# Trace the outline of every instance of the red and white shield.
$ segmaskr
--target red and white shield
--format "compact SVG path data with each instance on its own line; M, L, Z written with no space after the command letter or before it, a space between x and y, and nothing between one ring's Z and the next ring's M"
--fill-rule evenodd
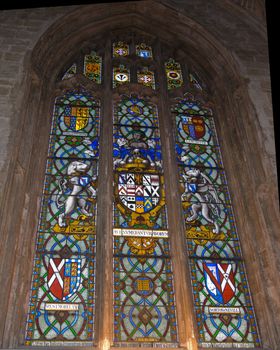
M49 262L48 269L47 283L50 291L57 299L62 300L66 300L70 298L77 290L79 286L81 278L81 259L70 259L54 258L50 258Z

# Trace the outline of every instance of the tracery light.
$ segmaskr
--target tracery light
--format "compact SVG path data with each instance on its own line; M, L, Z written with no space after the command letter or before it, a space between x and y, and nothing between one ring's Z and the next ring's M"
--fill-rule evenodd
M95 51L92 51L90 55L85 55L84 62L84 75L91 80L99 84L101 84L102 78L102 57L98 55Z

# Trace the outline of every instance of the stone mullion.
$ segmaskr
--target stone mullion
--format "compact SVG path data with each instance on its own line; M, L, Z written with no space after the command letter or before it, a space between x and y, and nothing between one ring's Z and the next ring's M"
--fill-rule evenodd
M194 323L194 311L191 288L190 276L188 268L188 260L186 250L184 220L182 212L180 195L179 190L179 177L177 169L178 168L175 156L175 143L173 135L173 126L169 98L165 76L164 62L157 62L159 93L159 102L158 106L160 130L162 143L163 161L168 221L168 225L174 282L175 295L179 345L193 350L197 350L197 342L195 334L196 330ZM161 52L160 43L157 42L155 48L155 57L161 57Z
M112 293L113 289L112 276L112 200L113 187L112 164L112 91L111 72L112 68L111 49L111 44L110 37L106 39L103 69L103 78L102 83L103 87L103 96L101 100L100 153L98 183L97 230L96 255L96 311L95 320L96 332L95 343L98 343L98 348L107 349L112 342L113 319L112 304Z

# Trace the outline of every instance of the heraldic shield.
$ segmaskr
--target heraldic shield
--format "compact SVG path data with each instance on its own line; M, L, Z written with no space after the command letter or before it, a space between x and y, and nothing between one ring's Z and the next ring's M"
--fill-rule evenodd
M122 204L129 209L135 212L140 213L145 213L156 207L158 205L160 198L160 179L158 174L132 173L119 173L118 180L118 192L119 198Z
M68 127L72 130L74 131L78 131L83 129L87 126L89 119L89 108L85 107L67 107L65 111L66 115L64 115L64 121L67 126Z
M208 292L215 300L221 304L225 304L229 302L235 294L236 287L235 289L234 273L232 264L228 263L213 263L207 262L203 264L203 268L205 280L205 284Z
M118 167L115 173L115 194L117 207L125 219L127 226L131 228L156 229L157 227L156 221L161 211L165 204L165 197L164 192L163 177L159 171L155 168L150 167L148 163L143 163L143 159L137 158L132 162Z
M51 292L57 299L62 300L68 300L77 290L80 284L81 278L81 259L75 258L70 259L54 258L49 259L48 271L47 282L49 288Z
M200 116L195 116L185 117L185 115L182 119L183 123L182 124L183 129L192 139L197 140L201 138L205 135L206 130L204 121L202 117Z

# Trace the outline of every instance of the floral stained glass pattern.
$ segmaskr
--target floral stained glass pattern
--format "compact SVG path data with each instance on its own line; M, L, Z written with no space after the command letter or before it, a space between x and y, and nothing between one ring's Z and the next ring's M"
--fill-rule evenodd
M97 55L95 51L92 51L90 55L85 55L84 62L84 75L89 79L97 83L97 84L101 84L102 78L102 57Z
M164 178L162 170L161 148L156 107L146 101L135 96L129 97L124 96L121 102L115 106L114 117L114 220L113 238L114 242L114 330L115 344L139 342L146 343L163 343L176 344L177 340L175 305L171 262L170 257L164 186Z
M213 113L208 107L197 100L190 94L186 94L184 99L179 99L173 110L176 116L175 123L176 152L180 178L182 204L185 221L187 250L190 261L192 283L196 316L199 333L199 341L201 346L210 347L225 347L225 342L228 347L261 347L251 298L249 290L233 213L232 207L215 127Z
M94 337L95 274L95 227L97 184L98 166L99 104L92 97L83 92L70 92L65 95L56 99L49 148L44 188L37 237L37 241L33 272L33 277L26 334L26 345L77 345L92 344Z

